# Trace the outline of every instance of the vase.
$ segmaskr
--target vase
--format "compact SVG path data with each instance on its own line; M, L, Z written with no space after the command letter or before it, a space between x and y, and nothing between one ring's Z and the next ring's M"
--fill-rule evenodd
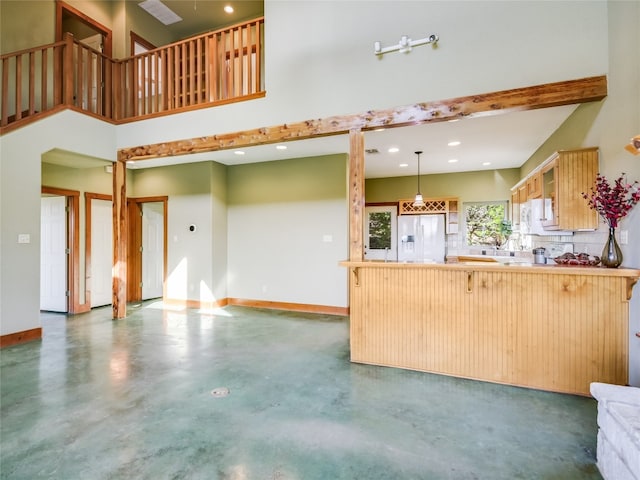
M614 227L610 227L608 237L603 249L601 257L601 262L603 266L611 268L616 268L620 266L622 262L623 258L622 252L616 240Z

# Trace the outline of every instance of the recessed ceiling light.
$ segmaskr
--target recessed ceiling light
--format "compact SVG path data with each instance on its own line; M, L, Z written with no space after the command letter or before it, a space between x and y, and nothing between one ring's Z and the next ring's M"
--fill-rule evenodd
M450 159L449 158L448 163L454 163L458 162L458 159Z
M399 152L399 148L397 147L392 147L388 149L388 152L391 153L395 153Z
M406 163L403 163L399 164L400 169L401 168L405 168L408 167L408 164Z
M287 148L287 146L283 145L278 145L277 144L276 149L281 150L286 150Z
M234 154L237 155L244 155L245 153L244 151L238 150L239 151L235 151Z
M459 141L452 141L448 143L448 146L457 146L461 144L461 142Z
M491 165L491 162L483 162L482 165L485 166Z
M227 5L224 7L224 11L228 14L230 14L234 12L234 10L232 6L231 5Z

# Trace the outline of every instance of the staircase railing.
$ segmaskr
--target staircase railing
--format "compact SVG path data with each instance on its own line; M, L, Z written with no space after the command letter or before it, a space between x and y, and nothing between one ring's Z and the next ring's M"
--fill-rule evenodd
M115 122L123 122L181 111L254 98L264 92L262 47L263 46L263 17L227 28L203 34L122 60L115 60L67 35L63 41L0 56L0 128L4 131L64 108L71 108Z

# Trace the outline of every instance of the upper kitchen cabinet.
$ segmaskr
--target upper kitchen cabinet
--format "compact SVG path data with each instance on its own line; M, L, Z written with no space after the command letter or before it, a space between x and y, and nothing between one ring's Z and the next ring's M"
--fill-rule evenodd
M598 225L598 217L596 212L591 209L581 195L594 185L599 168L598 147L592 147L578 150L563 150L555 153L512 188L512 199L518 198L519 206L527 204L528 208L522 211L531 212L528 221L532 223L523 230L529 233L545 234L544 231L555 232L561 230L568 232L582 230L595 230Z
M589 208L587 203L582 196L582 192L586 192L594 185L599 168L598 155L598 149L594 148L566 151L559 151L544 163L540 171L542 176L542 194L544 201L544 216L541 222L544 228L550 230L595 230L598 225L597 212Z

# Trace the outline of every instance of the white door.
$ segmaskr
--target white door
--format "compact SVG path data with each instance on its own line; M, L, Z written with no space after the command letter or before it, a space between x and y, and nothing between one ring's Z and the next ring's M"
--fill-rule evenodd
M62 196L41 197L41 257L40 280L40 310L60 312L68 312L67 289L67 230L66 197Z
M373 206L365 208L364 258L368 260L382 260L395 261L397 258L397 242L396 238L397 220L397 206Z
M164 242L164 206L163 202L149 202L142 205L142 300L163 297Z
M91 199L91 278L90 276L91 307L107 305L112 304L112 273L113 251L113 230L112 221L113 215L112 206L112 202L107 200Z

